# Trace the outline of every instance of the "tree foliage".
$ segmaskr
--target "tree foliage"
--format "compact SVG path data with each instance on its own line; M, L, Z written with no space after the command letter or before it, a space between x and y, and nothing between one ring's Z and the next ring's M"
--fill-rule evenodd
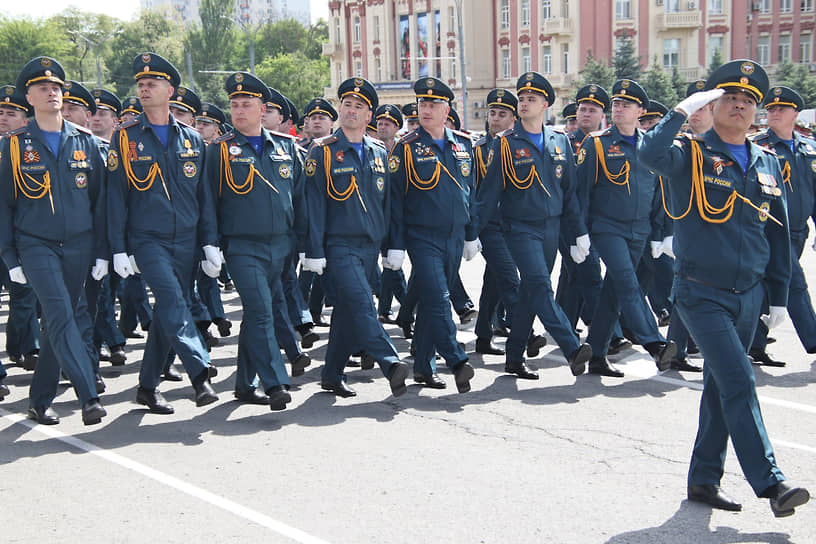
M48 56L61 60L69 56L72 46L66 35L59 30L59 25L52 20L8 19L0 18L0 84L14 84L21 68L31 59L38 56Z
M722 53L720 49L716 49L713 54L708 69L706 77L710 76L713 72L723 64L723 57Z
M772 85L781 85L789 87L797 91L802 97L805 103L805 108L812 108L816 107L816 79L810 74L808 65L804 64L793 63L788 60L778 66L776 73L772 81Z
M595 58L590 50L588 53L586 62L583 69L580 72L581 78L577 83L575 91L586 85L593 84L599 85L609 92L615 80L615 72L613 68L609 66L606 62Z
M288 53L264 60L256 69L256 74L269 85L275 88L288 97L300 110L314 97L323 96L325 87L330 83L328 58L308 59L303 53L297 52L292 54Z
M637 81L640 79L642 70L640 56L636 54L635 44L630 35L626 32L620 39L613 58L613 64L616 80L627 78Z
M650 99L660 102L670 108L678 102L678 95L672 83L672 77L663 68L659 63L656 57L654 62L640 82Z

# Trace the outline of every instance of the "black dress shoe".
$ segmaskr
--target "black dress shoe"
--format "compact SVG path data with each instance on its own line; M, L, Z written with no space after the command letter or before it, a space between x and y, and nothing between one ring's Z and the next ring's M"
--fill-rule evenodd
M98 399L90 399L82 408L82 419L84 425L91 425L100 423L102 418L108 414L102 406Z
M690 355L695 355L700 353L700 351L693 338L689 337L687 344L687 348L686 350L689 356Z
M411 322L401 321L397 320L396 323L402 330L404 338L407 339L413 339L413 325Z
M360 357L361 359L361 370L369 370L373 369L375 365L375 361L374 357L367 353L363 352Z
M230 292L234 290L235 290L235 286L233 280L229 280L224 283L224 291L226 292Z
M310 356L304 353L300 353L291 363L292 369L291 373L293 377L297 377L303 375L306 367L310 366L311 362Z
M702 372L702 367L689 363L685 358L679 359L681 358L673 357L670 362L670 367L672 370L694 372Z
M105 392L106 386L102 377L99 373L95 373L95 389L97 394L101 394Z
M212 321L217 327L220 337L226 337L230 336L232 323L231 321L225 318L217 318Z
M542 335L532 335L528 340L527 344L526 353L528 358L534 358L538 356L541 348L545 347L547 344L547 338Z
M713 508L730 511L742 511L742 505L723 492L718 485L708 484L710 485L688 485L687 492L688 500L696 502L701 502L709 505Z
M568 362L573 376L578 376L584 373L587 361L589 361L592 356L592 349L590 345L586 343L583 343L568 356Z
M677 354L677 344L673 341L669 340L668 342L657 341L645 344L644 347L652 357L659 371L663 371L668 370L671 366L671 359Z
M455 379L456 386L459 393L465 393L471 390L470 380L474 377L475 373L473 368L466 360L453 367L453 371Z
M509 336L509 332L507 328L503 326L498 326L500 327L494 327L492 330L492 335L494 336L501 337L505 337L505 338Z
M533 371L524 361L520 362L507 362L505 365L505 372L508 373L514 374L523 379L537 380L539 379L539 375Z
M269 388L266 392L268 399L270 410L275 411L280 411L286 408L287 403L291 402L291 395L289 394L287 386L283 385L278 385Z
M211 363L209 363L207 367L208 376L209 378L213 378L217 376L218 374L218 369Z
M782 361L773 360L766 351L759 349L749 349L748 355L752 358L754 363L760 365L764 366L779 367L785 367L786 363Z
M140 333L134 330L130 330L130 331L124 329L120 327L119 329L123 335L126 339L142 339L144 336Z
M313 323L314 326L323 327L329 327L330 323L327 322L322 319L322 314L314 315L316 314L310 314L312 315Z
M459 314L460 322L463 325L468 323L474 319L478 314L476 310L472 308L468 308Z
M234 395L235 399L242 403L264 405L269 405L269 397L256 389L253 389L248 391L234 391Z
M124 344L114 346L110 347L110 355L109 359L110 363L114 366L121 366L125 364L127 358L124 349Z
M659 311L658 318L658 327L665 327L669 325L670 319L670 312L665 308Z
M304 349L308 349L312 347L316 341L320 340L320 336L315 332L313 330L314 325L311 323L305 323L299 325L295 328L301 337L301 345Z
M389 313L390 314L384 315L380 314L379 316L378 314L378 319L381 323L388 324L396 324L397 322L393 315Z
M167 381L172 381L176 382L183 381L183 376L175 367L172 362L165 370L161 378Z
M43 425L55 425L59 423L60 419L56 412L50 407L29 407L27 415L29 419L32 419Z
M422 384L425 386L436 389L446 389L446 383L435 373L428 375L423 374L414 372L413 377L414 382Z
M38 361L39 355L37 351L33 351L26 354L23 359L22 366L25 370L29 371L33 371Z
M766 344L771 344L776 342L777 340L776 338L768 336L766 339Z
M807 489L790 485L787 481L783 481L774 486L761 495L764 496L771 494L770 501L770 506L775 517L787 517L793 515L796 507L803 505L809 501L810 496Z
M623 377L624 373L608 361L606 357L592 357L589 362L589 373L599 375L611 377Z
M6 396L10 395L10 391L8 388L5 384L0 383L0 401L4 400Z
M632 342L627 339L622 337L618 337L611 340L607 352L608 355L614 355L624 350L632 347Z
M208 370L205 369L194 379L192 383L195 393L196 406L201 407L210 404L218 400L218 398L209 380Z
M328 391L330 391L339 396L345 398L353 397L357 395L355 391L348 387L345 382L342 381L338 382L321 382L321 389Z
M388 372L388 379L392 394L396 397L404 394L407 390L405 382L409 372L408 365L402 362L398 362L391 365Z
M163 414L170 414L174 413L174 409L157 390L151 390L140 387L137 390L136 402L141 405L148 406L150 413Z
M490 339L478 338L476 340L475 349L476 353L492 355L504 355L505 351L492 343Z

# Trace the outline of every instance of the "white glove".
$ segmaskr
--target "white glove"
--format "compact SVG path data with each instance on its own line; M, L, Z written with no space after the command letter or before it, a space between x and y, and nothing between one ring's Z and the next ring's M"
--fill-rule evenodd
M467 261L471 260L481 251L482 247L481 243L478 238L471 241L465 241L463 251L463 258Z
M27 284L27 279L25 275L21 266L16 266L16 267L9 269L9 276L10 280L16 283L23 284Z
M675 255L673 251L673 236L668 236L663 239L661 249L663 253L674 259Z
M814 239L814 243L812 247L815 252L816 250L816 239Z
M713 89L713 90L698 92L694 93L676 105L674 109L683 113L688 117L709 103L717 99L725 93L725 89Z
M584 234L576 238L576 245L585 255L589 255L589 252L591 244L590 239L588 234Z
M322 276L326 266L326 258L319 258L315 259L309 258L304 258L302 270L310 271L315 273Z
M221 252L219 248L211 245L206 245L202 248L205 256L205 260L209 263L207 267L201 266L204 273L213 279L218 276L220 272L221 266L224 261ZM212 275L214 271L215 275Z
M774 328L784 322L787 314L787 307L771 306L769 308L769 314L763 315L760 318L769 330Z
M134 274L135 262L132 256L129 259L126 253L118 253L113 255L113 262L114 270L120 277L125 278Z
M91 275L94 280L99 281L107 275L109 271L109 261L101 259L96 259L95 264L92 268Z
M133 271L133 274L141 274L141 272L136 263L135 258L133 255L128 256L128 257L130 264L131 267Z
M576 264L580 264L584 262L586 258L587 254L586 254L580 249L575 244L570 247L570 255L572 259Z
M298 265L302 268L304 260L305 260L305 252L299 252L298 255Z
M205 275L211 278L217 278L220 273L220 265L213 265L210 261L205 259L201 261L201 268Z
M661 256L663 252L662 247L662 241L650 241L651 255L653 259L657 259Z
M389 265L388 267L393 270L401 270L405 256L405 250L388 249L385 262Z

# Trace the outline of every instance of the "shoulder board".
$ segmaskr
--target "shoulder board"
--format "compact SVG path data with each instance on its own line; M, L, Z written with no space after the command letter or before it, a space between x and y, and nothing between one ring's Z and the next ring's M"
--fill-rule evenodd
M78 126L80 125L75 125L75 129L79 132L84 133L84 134L93 136L93 133L88 129L84 127Z
M376 146L385 149L385 145L383 141L376 138L370 137L369 138L371 143Z
M473 143L473 147L478 147L484 145L487 141L487 137L488 136L484 135L479 138Z
M406 134L398 140L397 144L407 144L413 142L419 138L418 132L415 130Z
M776 150L771 147L759 146L758 146L761 150L771 155L776 156L777 156Z
M502 137L506 137L510 136L514 133L514 129L513 128L509 128L501 132L496 135L496 138Z
M558 128L553 128L552 131L557 134L568 135L568 133L563 130L564 129Z
M176 118L175 121L176 119L177 124L183 127L184 128L193 129L194 131L194 127Z
M472 140L471 134L463 131L452 130L453 133L468 140Z
M140 122L137 117L136 117L123 124L121 124L119 128L124 129L126 129L136 125L140 123Z
M608 128L603 130L601 130L592 132L588 134L588 136L595 137L597 137L611 133L611 127Z
M295 150L299 153L305 154L308 152L308 148L296 143L295 146Z
M233 131L223 135L219 137L212 141L213 144L217 144L234 139L235 135Z
M287 133L283 133L275 131L268 131L273 135L279 137L285 138L296 141L298 140L298 137Z
M767 140L770 136L765 132L760 132L749 136L749 140L754 141L754 142Z
M105 145L110 145L110 141L106 139L100 137L96 137L100 140L100 142Z
M313 140L313 144L319 146L323 146L332 144L338 140L337 136L333 135L330 135L325 137Z
M11 131L6 135L9 137L18 135L24 133L26 128L25 126L24 126Z

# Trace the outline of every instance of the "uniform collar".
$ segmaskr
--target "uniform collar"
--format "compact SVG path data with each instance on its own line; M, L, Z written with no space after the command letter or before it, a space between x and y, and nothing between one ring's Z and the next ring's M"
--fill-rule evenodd
M610 134L611 134L613 143L617 143L619 142L626 141L624 136L621 134L616 125L612 124ZM642 135L642 131L636 127L634 135L636 139L636 143L639 141Z
M732 159L734 158L727 144L721 140L719 136L712 127L710 130L705 133L703 137L705 146L708 150L726 154L728 156ZM749 161L748 168L750 169L758 159L764 152L761 147L750 141L746 136L746 141L749 152Z
M240 145L250 145L248 138L236 129L233 131L235 142ZM270 132L266 129L262 127L260 136L262 137L262 141L266 143L267 142L274 143Z
M138 119L143 130L150 128L152 131L152 126L147 117L146 113L142 112L137 118ZM180 126L174 116L170 112L168 123L169 128L173 128L176 132L180 132Z
M451 145L456 143L453 133L448 127L445 127L443 139L451 143ZM425 138L430 140L434 140L432 136L420 125L417 131L421 138Z

